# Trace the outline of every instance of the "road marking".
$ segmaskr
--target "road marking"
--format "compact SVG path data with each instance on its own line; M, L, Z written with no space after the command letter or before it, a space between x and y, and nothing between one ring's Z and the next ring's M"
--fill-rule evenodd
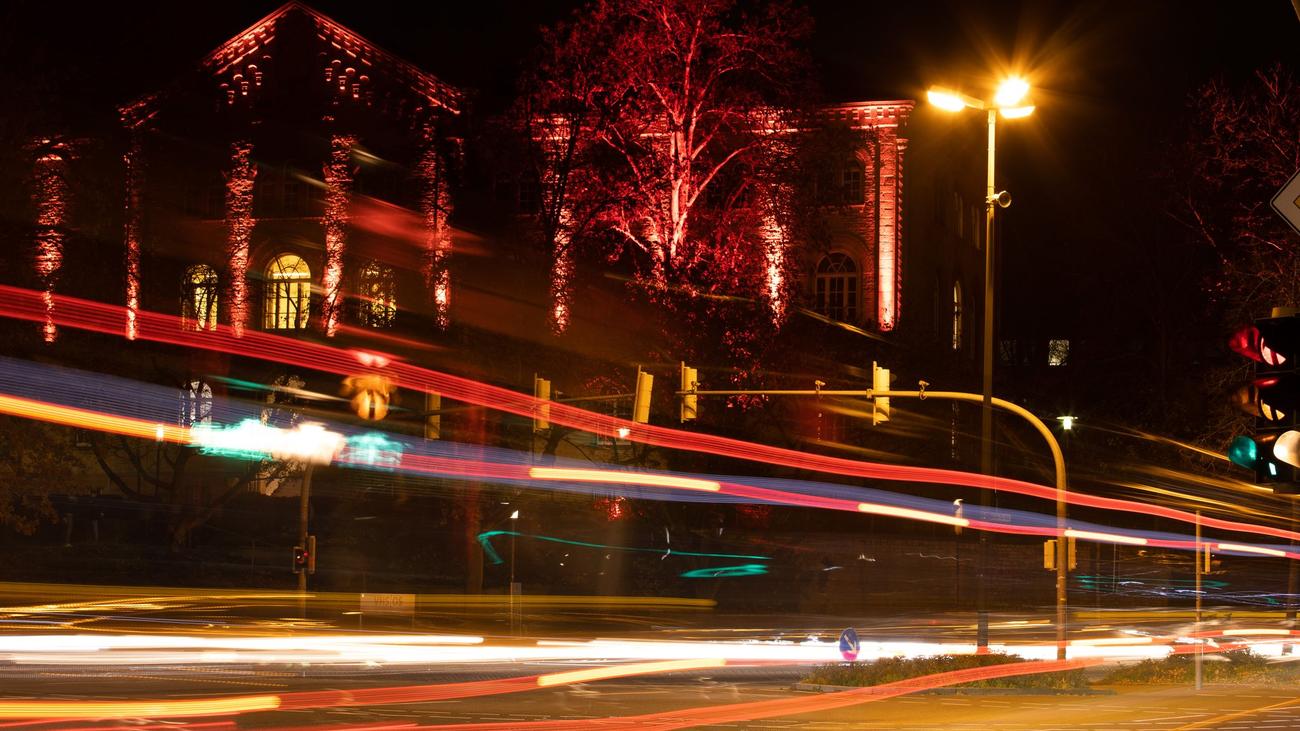
M1296 698L1284 702L1225 714L1176 728L1172 731L1189 731L1220 723L1231 722L1244 717L1267 712L1272 710L1300 704L1300 698Z

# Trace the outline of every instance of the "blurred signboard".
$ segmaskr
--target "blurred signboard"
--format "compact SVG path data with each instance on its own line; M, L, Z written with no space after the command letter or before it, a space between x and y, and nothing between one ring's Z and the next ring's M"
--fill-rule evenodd
M414 615L415 610L415 594L365 593L361 593L360 598L360 611L364 614Z
M1300 234L1300 171L1298 171L1283 187L1271 201L1271 206L1296 232Z

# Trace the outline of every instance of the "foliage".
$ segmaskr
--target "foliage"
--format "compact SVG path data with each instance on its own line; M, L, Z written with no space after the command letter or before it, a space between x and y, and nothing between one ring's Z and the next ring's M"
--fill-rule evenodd
M1290 73L1278 65L1257 72L1251 82L1236 89L1220 78L1204 86L1195 97L1196 125L1183 157L1186 162L1176 194L1175 217L1184 222L1202 245L1211 248L1217 257L1220 271L1207 283L1208 292L1226 307L1236 320L1265 314L1270 306L1300 306L1300 250L1295 233L1270 209L1269 200L1300 166L1300 140L1294 132L1300 127L1300 89Z
M1205 682L1251 684L1294 683L1300 679L1300 667L1295 663L1269 663L1267 659L1246 649L1223 652L1204 656L1202 674ZM1179 654L1160 659L1150 659L1116 669L1100 680L1099 684L1129 685L1150 684L1190 684L1194 682L1194 656L1190 654Z
M819 666L801 681L805 683L839 686L875 686L940 673L1021 662L1026 659L1015 655L994 653L986 655L942 655L914 658L886 658L864 663L839 663ZM1080 689L1088 686L1084 671L1080 670L1032 674L965 683L953 687L1064 689Z
M0 415L0 523L25 534L32 534L42 522L52 522L57 516L50 500L51 495L65 495L84 482L85 464L77 457L74 449L76 440L73 430L36 421Z

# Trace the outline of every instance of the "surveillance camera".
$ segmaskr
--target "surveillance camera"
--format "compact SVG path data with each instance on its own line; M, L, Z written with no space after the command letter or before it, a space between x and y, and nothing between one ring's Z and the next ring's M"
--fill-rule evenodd
M1004 190L995 194L990 201L995 203L1000 207L1005 209L1010 206L1012 201L1010 193Z

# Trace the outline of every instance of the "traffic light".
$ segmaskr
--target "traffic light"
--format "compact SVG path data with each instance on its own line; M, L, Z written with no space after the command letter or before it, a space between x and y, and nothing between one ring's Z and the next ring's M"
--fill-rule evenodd
M890 397L872 397L873 405L872 424L876 425L890 421ZM888 392L890 388L891 377L889 368L883 368L873 361L872 368L873 372L872 385L872 391Z
M424 438L428 440L436 440L441 438L441 396L437 393L425 393L425 413Z
M680 365L680 391L684 392L681 398L680 409L680 421L684 422L696 420L698 416L698 396L694 393L698 385L698 379L697 368L689 367L683 361Z
M388 378L376 375L350 376L344 380L344 395L351 395L351 404L355 413L363 419L372 420L381 420L387 416L391 400L391 395L396 389Z
M639 423L648 423L654 376L643 371L638 366L632 414L632 421Z
M533 422L535 432L543 431L549 428L549 423L551 391L551 382L547 379L541 378L535 375L533 394L541 403L535 405L535 414Z
M1298 414L1300 410L1300 372L1296 368L1300 353L1300 317L1276 307L1271 316L1241 329L1230 338L1229 347L1235 352L1254 361L1253 379L1233 393L1233 402L1239 409L1255 417L1254 435L1235 437L1228 451L1228 458L1235 464L1254 470L1256 484L1269 484L1275 493L1300 494L1300 436Z
M314 574L316 567L316 538L313 534L307 537L307 546L295 546L293 550L293 558L292 565L293 573L298 574L305 572L309 574Z

